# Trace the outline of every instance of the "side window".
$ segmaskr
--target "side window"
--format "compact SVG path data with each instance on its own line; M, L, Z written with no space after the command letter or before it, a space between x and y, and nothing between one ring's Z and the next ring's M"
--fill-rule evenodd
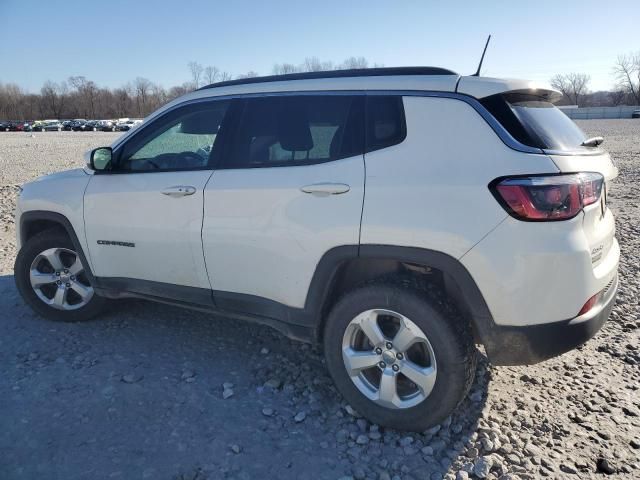
M364 150L364 136L363 113L364 99L360 96L336 95L302 95L298 96L280 96L245 99L242 103L236 130L225 155L225 166L229 168L250 168L303 165L325 162L362 154Z
M372 95L367 97L366 116L366 151L369 152L385 148L401 143L406 137L406 126L402 96L384 96Z
M198 103L179 108L155 120L135 135L124 145L120 155L117 169L121 171L144 171L183 170L208 168L212 154L215 150L218 133L230 104L227 100L207 103Z

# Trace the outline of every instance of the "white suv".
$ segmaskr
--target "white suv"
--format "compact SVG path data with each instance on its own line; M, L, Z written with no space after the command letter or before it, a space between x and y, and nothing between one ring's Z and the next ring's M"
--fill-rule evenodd
M23 298L37 313L55 320L83 321L99 312L111 298L137 297L218 312L226 316L268 324L292 338L323 344L329 371L348 403L377 424L420 431L446 417L466 395L473 378L477 343L483 345L491 362L498 365L530 364L558 355L587 341L605 322L615 302L619 248L614 235L614 219L607 205L607 188L616 171L608 154L599 148L602 138L587 139L580 129L552 104L560 95L525 81L460 76L446 69L421 67L298 74L224 82L206 87L171 102L109 147L93 150L86 168L53 174L25 185L16 208L19 246L14 275Z

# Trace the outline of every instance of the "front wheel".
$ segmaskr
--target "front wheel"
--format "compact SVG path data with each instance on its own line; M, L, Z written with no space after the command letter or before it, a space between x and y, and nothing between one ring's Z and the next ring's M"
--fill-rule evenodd
M57 230L47 230L32 237L23 245L17 256L14 268L15 281L18 289L25 302L37 313L46 318L61 321L83 321L95 316L103 310L106 300L95 293L85 266L68 236Z
M345 295L334 307L327 320L324 336L324 347L327 365L337 387L348 402L373 423L402 430L422 431L444 420L458 405L468 392L475 373L476 353L469 328L448 304L436 296L407 282L399 282L392 280L361 287Z

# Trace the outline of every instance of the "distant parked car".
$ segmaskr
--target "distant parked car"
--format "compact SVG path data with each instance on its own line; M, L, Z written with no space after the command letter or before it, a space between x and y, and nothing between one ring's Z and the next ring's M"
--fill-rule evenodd
M98 122L98 129L102 131L116 131L116 124L114 121L108 120L102 120Z
M24 129L24 122L20 121L11 121L7 122L4 122L4 130L7 131L23 131Z
M27 123L23 121L17 121L19 122L15 122L12 128L12 131L25 131L25 127L27 126Z
M38 130L43 131L41 132L48 131L62 131L63 129L63 125L60 121L56 120L48 120L39 126Z
M10 122L4 121L0 121L0 131L10 131Z
M640 118L640 110L636 110L632 112L632 118Z
M67 120L63 122L62 121L64 130L69 131L70 131L74 130L74 126L78 125L79 124L83 124L87 121L84 119L75 119L71 120Z
M122 131L127 131L137 126L142 123L142 120L137 119L135 120L128 120L124 122L120 123L119 122L116 126L117 130Z
M77 131L97 131L98 129L98 121L92 120L90 120L82 124L77 127Z
M65 125L65 130L74 131L81 131L86 122L86 120L82 119L77 119L70 121L66 127Z

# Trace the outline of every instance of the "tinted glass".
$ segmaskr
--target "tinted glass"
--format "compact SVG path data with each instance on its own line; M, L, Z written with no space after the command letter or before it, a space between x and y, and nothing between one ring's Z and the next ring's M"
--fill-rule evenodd
M163 116L150 124L126 143L120 157L118 170L135 171L182 170L205 168L209 165L211 154L214 148L220 127L224 119L229 106L229 102L219 102L196 104L178 109Z
M546 149L563 150L574 150L580 148L580 144L585 140L586 136L575 123L554 105L535 95L527 93L509 93L496 95L482 99L482 103L512 136L521 143L529 146Z
M578 148L587 137L576 124L560 110L551 103L541 100L533 95L523 94L506 94L505 98L511 109L520 122L533 138L537 138L545 148L563 150L568 150Z
M329 95L307 96L302 95L254 98L241 101L238 125L225 157L225 166L232 168L242 168L303 165L335 160L363 153L364 139L362 97L342 95L333 96Z
M401 143L406 138L406 125L402 97L398 96L372 96L367 96L367 105L366 109L367 115L367 150L368 152L384 148Z

